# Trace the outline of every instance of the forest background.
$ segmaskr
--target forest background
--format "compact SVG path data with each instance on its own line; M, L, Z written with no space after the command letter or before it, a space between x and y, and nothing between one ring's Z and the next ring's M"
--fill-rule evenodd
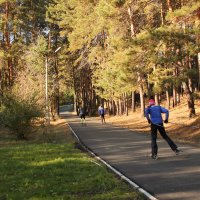
M154 96L157 104L163 103L170 111L178 107L180 114L182 108L187 119L195 119L197 123L199 118L196 107L199 101L200 81L200 47L200 2L196 0L0 0L0 117L1 125L5 126L14 131L19 139L25 138L28 131L35 122L45 123L44 119L50 117L53 121L59 117L59 104L74 103L74 108L77 113L80 106L84 107L89 116L96 115L98 106L102 104L107 108L107 114L117 116L126 115L139 111L141 116L145 115L144 110L150 96ZM50 111L51 116L47 116Z

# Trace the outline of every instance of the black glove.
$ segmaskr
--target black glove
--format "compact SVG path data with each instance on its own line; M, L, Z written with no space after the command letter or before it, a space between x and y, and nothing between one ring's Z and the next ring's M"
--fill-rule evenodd
M166 119L165 118L164 123L168 123L168 119Z
M151 120L149 119L148 118L148 123L151 124Z

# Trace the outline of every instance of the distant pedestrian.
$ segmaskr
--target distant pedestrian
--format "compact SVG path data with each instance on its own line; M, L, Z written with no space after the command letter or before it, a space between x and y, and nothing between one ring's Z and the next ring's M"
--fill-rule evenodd
M163 123L168 123L169 113L169 111L165 108L161 106L157 105L155 105L155 101L154 99L150 99L149 101L149 105L146 109L145 112L145 116L147 119L149 124L151 124L151 146L152 152L151 156L153 159L157 159L158 148L157 143L157 130L158 130L163 138L164 139L165 139L168 144L175 153L179 155L180 151L177 147L177 146L170 138L166 133ZM162 117L162 113L165 113L165 120L163 121Z
M105 124L106 123L105 120L105 110L103 106L99 106L98 111L99 114L101 119L101 123L103 124L104 123Z
M85 110L82 106L79 110L79 118L80 116L82 126L85 125L86 127L86 122L85 117L86 113L85 115Z

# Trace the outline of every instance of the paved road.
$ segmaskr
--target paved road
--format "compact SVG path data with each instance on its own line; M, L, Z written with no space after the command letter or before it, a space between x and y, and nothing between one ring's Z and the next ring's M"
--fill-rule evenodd
M177 145L185 152L181 155L175 156L164 140L158 140L159 150L159 160L153 160L149 157L150 151L150 136L147 134L142 134L122 128L111 125L102 125L98 119L98 121L92 118L87 119L87 127L82 127L80 123L80 119L76 117L66 115L64 112L62 116L66 118L69 124L83 143L91 149L96 154L108 163L155 197L160 200L200 200L200 148L186 145Z

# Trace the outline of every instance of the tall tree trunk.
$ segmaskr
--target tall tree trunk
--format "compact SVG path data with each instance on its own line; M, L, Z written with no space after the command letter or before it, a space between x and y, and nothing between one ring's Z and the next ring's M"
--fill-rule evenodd
M145 106L144 99L144 94L143 85L141 84L139 85L140 97L141 111L141 116L144 117Z
M155 95L154 99L155 97L155 100L156 105L159 105L159 97L157 92L156 91L154 97ZM154 83L155 88L156 87L158 83L157 82L156 80ZM156 65L154 65L153 69L155 72L156 68Z
M75 69L74 66L72 66L72 70L73 84L74 98L74 112L76 112L78 116L78 98L77 92L76 81Z
M177 92L175 86L173 86L173 107L177 106Z
M7 52L8 55L11 47L10 40L9 20L9 1L7 0L5 3L5 22L4 29L5 41L5 45ZM11 86L13 82L13 71L12 60L10 56L7 59L7 63L8 77L7 75L8 80L6 81L8 81L8 85Z
M161 24L163 27L164 23L164 13L163 8L164 10L163 2L161 0L161 7L160 11L161 17Z
M166 92L167 106L168 111L170 108L170 99L169 90L167 88Z
M173 107L177 106L177 89L175 85L173 85ZM175 68L173 72L173 76L176 77L177 77L177 68Z
M171 4L171 0L167 0L167 6L169 11L172 12L173 10Z
M125 93L122 94L123 100L123 114L127 113L126 112L126 98Z
M198 72L199 77L197 78L199 78L198 83L198 90L200 90L200 51L198 54L198 70L199 74Z
M115 102L113 98L112 101L112 111L113 115L116 115L115 104Z
M189 118L193 117L194 115L195 117L196 111L195 113L194 100L192 93L189 88L189 84L187 82L185 85L185 90L187 97L187 101L189 112Z
M119 100L116 100L116 113L119 117Z
M74 92L74 112L78 113L77 106L77 98L75 90Z
M135 100L135 91L132 91L132 112L135 112L136 111Z
M96 107L97 96L95 91L92 85L92 103L91 110L89 114L91 116L95 114L97 106Z
M159 97L158 93L155 93L155 101L156 105L159 105Z
M127 117L128 115L128 99L126 91L125 93L125 111Z
M131 37L134 37L136 33L135 34L134 20L132 10L130 6L128 8L128 13L130 21Z
M106 101L108 112L109 117L110 115L110 101L108 101L110 100Z
M1 98L3 94L3 87L2 74L2 70L0 70L0 106L1 104L1 99L3 98Z
M177 93L177 102L179 105L180 101L180 96L181 92L180 87Z
M122 107L121 96L119 99L119 115L122 115Z

